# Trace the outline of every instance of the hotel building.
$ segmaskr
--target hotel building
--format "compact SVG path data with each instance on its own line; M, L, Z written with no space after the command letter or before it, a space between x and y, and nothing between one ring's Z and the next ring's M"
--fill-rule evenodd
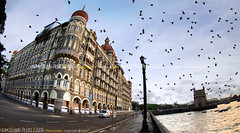
M73 13L69 21L64 23L54 22L46 26L43 31L36 36L36 39L19 51L14 51L10 61L10 65L7 79L6 80L5 92L10 94L17 99L35 107L57 111L62 111L79 113L82 110L88 110L95 111L103 109L130 110L132 97L132 83L124 78L124 71L117 61L117 57L113 48L109 43L110 42L109 38L105 38L105 44L99 45L97 41L97 36L95 32L86 28L86 26L88 19L88 14L83 10L79 10Z

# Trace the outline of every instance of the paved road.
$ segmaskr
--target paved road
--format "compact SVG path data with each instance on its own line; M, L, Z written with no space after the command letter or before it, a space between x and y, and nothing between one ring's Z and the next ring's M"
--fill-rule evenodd
M96 115L86 115L64 114L60 114L34 108L26 105L8 97L2 94L0 94L0 132L3 132L11 130L13 132L19 132L17 131L24 132L35 132L33 131L40 132L91 132L103 128L112 124L112 118L100 118ZM117 115L117 122L121 121L132 116L132 114L121 114ZM101 132L103 131L99 131L97 132Z

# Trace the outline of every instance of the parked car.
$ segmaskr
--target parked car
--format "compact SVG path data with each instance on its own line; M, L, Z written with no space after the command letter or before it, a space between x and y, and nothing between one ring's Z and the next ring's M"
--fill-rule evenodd
M99 114L100 119L102 117L106 118L110 117L110 111L108 110L102 110Z

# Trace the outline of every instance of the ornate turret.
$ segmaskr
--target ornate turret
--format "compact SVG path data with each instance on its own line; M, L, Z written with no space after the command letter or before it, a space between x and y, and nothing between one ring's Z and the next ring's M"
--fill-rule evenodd
M101 45L102 48L110 58L117 60L117 58L115 54L115 52L111 45L109 43L110 41L108 37L105 39L105 44ZM115 58L112 58L113 57Z
M84 11L85 5L82 10L80 10L76 11L72 14L71 19L78 19L83 20L84 24L86 25L86 24L88 20L88 14Z

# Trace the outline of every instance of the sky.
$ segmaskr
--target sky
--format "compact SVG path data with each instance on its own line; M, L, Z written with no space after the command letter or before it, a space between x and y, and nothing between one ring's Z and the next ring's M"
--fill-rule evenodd
M240 95L240 60L240 40L239 36L240 26L240 0L180 0L134 0L136 1L128 0L71 0L70 4L65 0L7 0L6 9L7 19L5 23L5 31L3 35L0 35L0 39L6 50L4 53L9 61L14 50L20 50L25 46L34 40L37 34L36 31L41 32L45 26L53 22L57 18L60 23L68 21L73 13L78 10L81 10L84 6L89 18L87 24L87 28L96 31L97 35L97 41L100 45L104 43L105 38L109 37L111 44L114 49L118 59L125 72L125 76L127 80L131 80L133 85L132 90L132 100L143 104L143 94L139 92L143 90L142 68L140 60L140 56L146 57L145 61L147 65L146 71L148 96L148 103L164 104L165 103L187 103L193 100L193 93L192 88L199 89L205 87L208 99L213 98L221 98L236 94ZM107 31L103 33L99 31L104 29ZM19 42L21 38L24 42ZM30 24L32 28L28 28ZM130 57L129 53L133 54Z

